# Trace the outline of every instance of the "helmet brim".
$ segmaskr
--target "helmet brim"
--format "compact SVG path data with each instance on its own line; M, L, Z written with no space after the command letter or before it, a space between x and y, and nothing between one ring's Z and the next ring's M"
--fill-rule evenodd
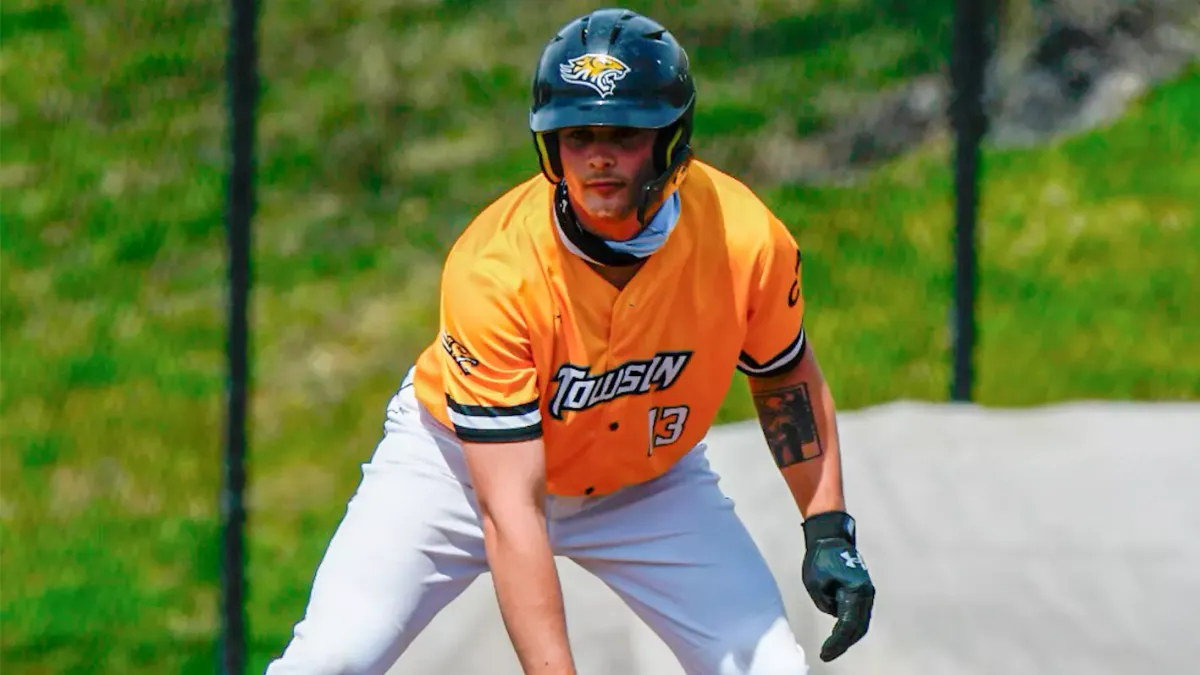
M687 110L687 106L675 107L660 100L614 99L609 100L590 98L561 100L530 113L530 127L533 132L540 133L573 127L590 126L613 126L654 129L667 127L679 119Z

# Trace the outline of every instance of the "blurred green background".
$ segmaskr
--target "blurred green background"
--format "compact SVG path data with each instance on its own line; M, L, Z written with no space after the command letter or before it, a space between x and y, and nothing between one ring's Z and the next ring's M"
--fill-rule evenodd
M5 673L212 673L219 620L218 498L224 385L224 239L226 7L207 0L6 0L0 13L2 49L0 290L3 469L0 479L0 663ZM278 0L262 5L258 208L254 225L253 384L249 504L249 672L259 672L284 645L303 608L311 576L381 429L383 406L410 362L434 334L439 263L473 213L537 169L525 124L529 78L540 48L559 25L594 5L573 0L544 5L532 0ZM988 406L1024 406L1078 399L1200 399L1200 318L1193 295L1200 272L1200 72L1194 67L1143 96L1115 124L1033 148L987 151L980 230L981 282L977 399ZM805 250L809 330L843 410L899 399L945 401L949 387L952 205L951 140L942 134L850 183L820 186L747 178L795 232ZM735 173L749 170L752 148L770 135L819 133L878 90L947 68L953 3L890 0L626 2L669 25L689 50L700 89L696 145L700 155ZM721 416L730 421L753 415L740 375Z

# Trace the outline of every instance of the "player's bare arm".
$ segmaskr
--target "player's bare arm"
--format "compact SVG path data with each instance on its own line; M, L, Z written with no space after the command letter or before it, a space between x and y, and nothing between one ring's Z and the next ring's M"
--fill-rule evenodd
M750 379L750 386L759 419L769 448L792 493L804 517L826 511L845 511L834 398L818 364L815 352L810 341L799 364L794 368L778 376Z
M876 591L858 550L854 520L846 513L834 400L810 342L796 367L780 375L767 378L751 378L751 388L758 414L769 448L803 515L806 550L802 574L805 586L819 610L838 618L834 628L822 647L820 658L827 662L837 658L865 635L868 629Z
M538 439L512 443L462 443L481 513L485 547L502 616L524 672L528 675L574 675L575 671L567 637L561 588L547 533L545 513L546 479L543 442Z

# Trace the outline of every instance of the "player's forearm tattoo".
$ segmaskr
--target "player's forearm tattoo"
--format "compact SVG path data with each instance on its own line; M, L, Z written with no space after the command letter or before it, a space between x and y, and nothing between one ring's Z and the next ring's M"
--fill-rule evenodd
M823 449L817 426L807 383L802 382L789 386L765 391L755 392L753 397L759 419L769 447L778 467L782 468L821 456Z

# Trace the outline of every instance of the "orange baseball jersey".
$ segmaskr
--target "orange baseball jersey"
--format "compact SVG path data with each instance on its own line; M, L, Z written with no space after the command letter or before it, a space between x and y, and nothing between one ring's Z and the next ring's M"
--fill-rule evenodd
M571 247L555 218L554 187L538 175L496 200L470 224L448 254L442 278L439 336L417 360L413 381L419 401L463 441L496 442L544 439L548 492L561 495L603 494L660 476L707 434L737 369L754 377L782 372L797 363L805 350L800 252L790 232L746 186L709 165L695 160L680 188L680 216L670 238L621 291L602 278Z

